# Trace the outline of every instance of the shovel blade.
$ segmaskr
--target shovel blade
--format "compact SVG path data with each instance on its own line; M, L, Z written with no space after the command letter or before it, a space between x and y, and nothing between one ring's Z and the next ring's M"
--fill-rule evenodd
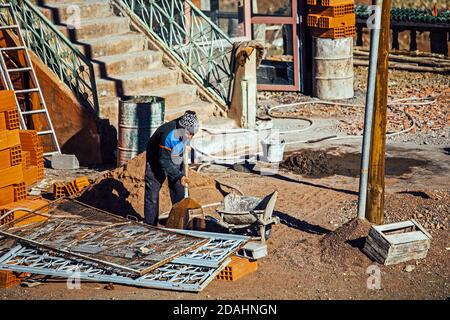
M189 214L189 210L196 209L201 209L201 205L196 201L190 198L185 198L174 205L171 210L166 224L166 228L181 229L186 229L189 223L190 219Z

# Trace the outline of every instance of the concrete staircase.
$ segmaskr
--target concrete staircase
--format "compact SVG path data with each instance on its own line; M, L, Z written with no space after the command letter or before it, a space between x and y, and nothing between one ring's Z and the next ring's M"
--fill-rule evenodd
M168 66L164 64L164 54L151 46L145 35L131 29L129 18L116 16L109 0L36 0L37 4L43 13L94 63L96 79L100 108L100 118L109 118L111 125L118 126L118 100L124 95L153 95L162 97L166 99L166 121L173 119L183 114L187 110L196 111L203 122L224 114L214 104L200 99L196 85L185 83L179 69L175 66ZM67 27L68 20L74 12L80 15L81 21L79 28L73 29Z

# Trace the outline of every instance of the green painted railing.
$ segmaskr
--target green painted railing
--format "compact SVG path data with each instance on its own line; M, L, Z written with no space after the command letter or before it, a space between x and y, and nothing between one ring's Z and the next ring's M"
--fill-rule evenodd
M97 115L99 111L94 69L92 63L52 24L32 3L27 0L0 0L0 3L11 3L16 17L19 22L26 45L30 49L74 92L80 102L93 110ZM2 23L6 22L3 16Z
M144 28L159 41L162 46L169 52L214 95L228 105L230 101L233 76L231 61L233 46L231 39L200 10L190 0L113 0L127 11L130 15L135 17Z

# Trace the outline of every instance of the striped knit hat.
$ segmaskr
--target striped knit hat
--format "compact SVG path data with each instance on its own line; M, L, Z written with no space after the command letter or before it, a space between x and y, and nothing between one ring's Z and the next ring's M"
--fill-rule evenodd
M200 127L199 121L194 111L186 111L184 115L179 119L179 125L187 130L190 134L195 135L199 130L199 125Z

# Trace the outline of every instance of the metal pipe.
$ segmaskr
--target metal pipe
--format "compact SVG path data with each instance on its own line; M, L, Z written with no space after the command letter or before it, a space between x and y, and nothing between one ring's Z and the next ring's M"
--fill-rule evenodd
M378 8L375 12L375 26L371 32L370 55L370 60L367 85L364 130L362 150L360 180L359 189L358 212L358 218L363 219L365 218L365 214L367 198L368 174L370 155L371 136L373 125L373 118L374 102L375 88L377 69L377 64L380 36L380 18L383 0L374 0L374 4Z

